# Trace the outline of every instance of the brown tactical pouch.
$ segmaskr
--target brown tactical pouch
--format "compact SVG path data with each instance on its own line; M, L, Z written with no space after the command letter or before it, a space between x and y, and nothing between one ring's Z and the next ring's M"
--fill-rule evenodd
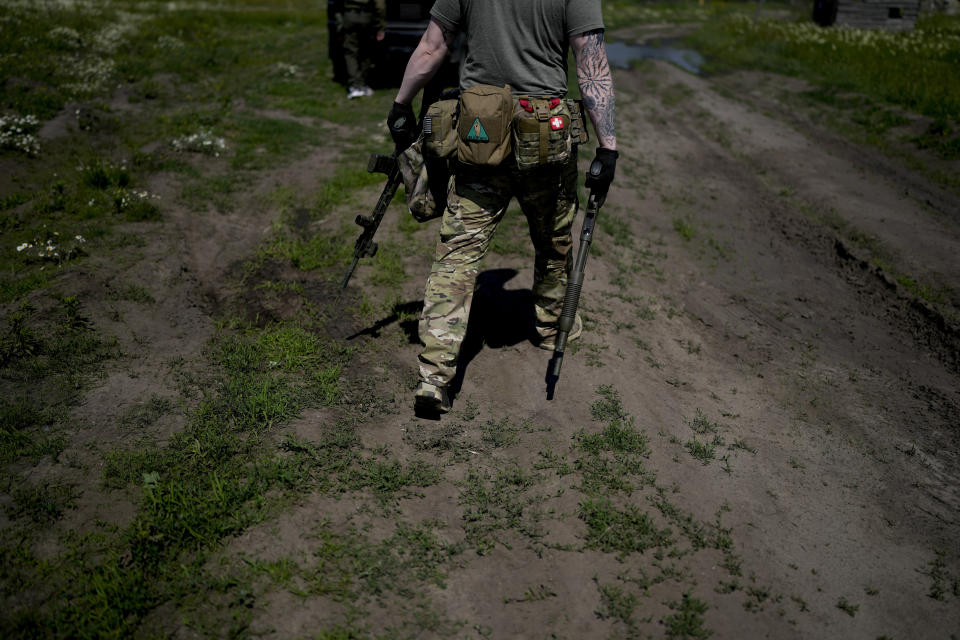
M436 101L429 106L423 120L423 153L425 157L442 158L449 158L457 150L457 127L456 129L458 99Z
M565 162L571 155L573 140L571 136L572 127L570 110L566 102L559 98L534 98L520 97L516 103L513 124L514 152L518 168L526 169L549 164L557 164Z
M510 128L513 111L513 100L509 86L499 87L488 85L476 85L464 91L460 96L459 115L457 125L457 153L459 161L467 164L486 166L498 166L511 152Z

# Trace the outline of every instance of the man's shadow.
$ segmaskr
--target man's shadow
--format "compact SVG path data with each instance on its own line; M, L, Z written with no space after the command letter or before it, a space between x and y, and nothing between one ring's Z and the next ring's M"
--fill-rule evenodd
M478 355L485 345L495 349L514 345L530 339L535 330L535 316L531 289L505 289L504 285L519 273L513 269L492 269L479 274L470 314L467 333L460 351L457 371L449 387L451 397L455 397L460 391L466 370L471 361Z
M468 323L468 330L460 351L457 371L448 389L451 398L455 398L461 388L466 369L472 360L478 355L485 345L495 349L515 345L531 338L534 334L535 318L531 289L506 290L503 286L518 273L513 269L494 269L479 273ZM384 328L397 321L410 344L419 344L418 327L418 318L422 308L422 301L411 301L395 305L388 316L346 338L351 340L365 334L376 339Z
M377 321L372 325L347 336L348 341L364 335L379 339L381 330L397 321L409 344L419 344L418 331L418 319L423 307L422 299L396 304L391 309L389 315Z

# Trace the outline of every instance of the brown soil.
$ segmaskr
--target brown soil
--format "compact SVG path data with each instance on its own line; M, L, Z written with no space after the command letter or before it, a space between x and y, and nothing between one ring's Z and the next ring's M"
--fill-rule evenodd
M616 181L600 217L621 222L597 233L581 305L588 325L578 349L568 352L555 399L547 400L543 381L549 355L528 342L531 259L521 255L489 255L471 326L471 342L453 412L438 423L414 419L409 392L418 354L410 327L385 319L383 330L353 338L374 348L378 358L364 367L383 391L386 410L372 411L361 429L366 445L386 444L400 458L423 457L412 437L457 427L451 437L478 443L477 424L504 416L547 428L506 451L478 448L473 461L447 463L444 482L399 505L405 519L443 519L449 541L464 538L456 483L470 466L489 469L510 461L530 469L542 443L564 451L579 428L593 429L590 408L599 385L611 385L652 443L648 466L676 505L709 523L721 507L743 565L739 591L727 595L714 590L728 576L717 551L705 550L680 559L687 579L654 585L635 611L641 636L663 637L667 605L688 590L711 605L704 618L716 638L946 638L960 629L958 598L931 599L929 565L942 549L954 579L960 572L960 332L957 327L960 285L960 199L869 148L855 146L800 113L779 110L767 77L745 74L714 79L691 76L663 62L616 73L621 153ZM122 411L154 394L172 398L178 391L171 360L198 361L221 304L238 299L236 264L266 238L279 211L257 196L281 184L309 191L332 168L333 152L320 151L258 179L246 203L234 213L193 212L178 204L160 176L151 190L162 195L167 223L131 265L90 264L90 271L107 274L88 293L104 301L90 315L122 318L133 358L87 395L77 418L87 424L115 424ZM557 478L546 485L566 491L553 505L563 514L545 523L551 548L534 546L521 536L483 556L466 554L431 596L434 606L450 619L468 621L458 636L505 638L598 638L625 632L623 624L597 613L603 609L597 585L615 583L619 574L663 565L662 558L559 550L558 545L583 546L584 526L575 516L579 495ZM326 518L390 528L352 502L312 494L277 519L228 542L223 555L310 557L310 531ZM336 618L323 597L300 598L277 586L257 599L252 630L279 638L309 636ZM346 297L393 295L415 310L429 266L435 222L418 231L405 265L411 277L400 291L384 292L369 285L370 266L359 267ZM701 464L684 450L697 410L723 424L725 442L743 441L751 450L730 451L728 463ZM886 249L896 270L948 293L937 305L921 299L867 260L866 249L849 238L853 228ZM334 287L286 270L302 281L341 339L366 327L358 318L342 318ZM157 302L148 315L108 299L107 288L128 282L146 285ZM68 516L77 525L96 516L120 522L130 517L130 506L83 505ZM305 439L315 438L337 409L307 412L289 428ZM521 603L525 588L544 584L555 596ZM96 434L102 447L134 436L118 432ZM390 623L388 609L367 621L377 630ZM749 588L770 594L749 611ZM852 616L837 606L842 599L859 607ZM168 434L180 427L172 418L158 428ZM468 406L478 407L478 420L463 419ZM632 498L649 510L648 492ZM384 238L401 237L389 224Z

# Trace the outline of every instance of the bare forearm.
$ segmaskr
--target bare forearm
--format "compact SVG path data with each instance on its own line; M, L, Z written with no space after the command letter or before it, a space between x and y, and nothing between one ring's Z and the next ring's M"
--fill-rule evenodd
M420 45L412 54L405 70L401 85L396 98L396 102L409 104L418 93L429 81L439 68L443 61L444 55L438 55L431 51L422 51Z
M571 45L574 51L579 86L586 110L593 124L600 147L616 150L615 101L612 78L603 40L603 31L596 31L571 37Z
M396 102L403 104L409 104L421 89L430 81L442 64L457 34L447 29L434 20L430 22L420 42L410 58L406 67L400 88L396 97Z

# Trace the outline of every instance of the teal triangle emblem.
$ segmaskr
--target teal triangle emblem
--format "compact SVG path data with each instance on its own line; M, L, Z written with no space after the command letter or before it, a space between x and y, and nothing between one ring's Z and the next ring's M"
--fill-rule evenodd
M489 137L482 124L479 117L477 117L471 127L469 134L467 135L466 140L472 142L489 142Z

